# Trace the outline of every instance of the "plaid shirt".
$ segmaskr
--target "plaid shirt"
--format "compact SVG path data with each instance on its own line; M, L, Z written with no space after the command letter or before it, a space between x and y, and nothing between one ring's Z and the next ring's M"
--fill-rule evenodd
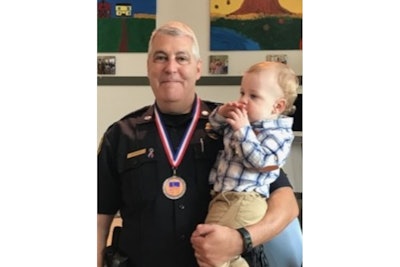
M272 171L262 171L263 168L273 165L281 167L285 162L289 154L294 137L292 130L293 118L285 116L281 116L277 119L273 120L265 120L255 122L234 132L223 116L216 113L217 109L210 114L209 121L215 131L224 135L224 150L220 151L213 167L210 173L209 180L211 184L214 184L214 191L218 192L229 191L255 191L269 198L269 185L279 177L279 168Z

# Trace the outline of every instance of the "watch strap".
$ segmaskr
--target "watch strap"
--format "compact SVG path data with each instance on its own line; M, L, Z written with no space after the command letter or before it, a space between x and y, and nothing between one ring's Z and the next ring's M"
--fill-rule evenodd
M242 235L243 243L243 253L247 253L251 251L253 248L252 240L250 235L248 231L243 227L236 230L240 233L241 237Z

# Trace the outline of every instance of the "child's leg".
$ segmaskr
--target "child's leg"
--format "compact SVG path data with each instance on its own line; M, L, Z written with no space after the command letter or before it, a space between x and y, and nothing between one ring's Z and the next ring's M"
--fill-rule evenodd
M209 223L216 223L236 229L259 221L265 214L267 207L267 203L265 198L254 192L227 192L219 194L212 200L206 222ZM239 255L234 259L226 263L218 267L249 267L247 261Z

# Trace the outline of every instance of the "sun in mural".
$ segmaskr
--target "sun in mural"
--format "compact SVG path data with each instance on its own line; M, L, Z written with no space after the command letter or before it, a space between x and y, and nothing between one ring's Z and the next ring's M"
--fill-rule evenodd
M279 0L280 5L291 12L297 14L301 14L302 12L302 0Z
M233 12L240 8L240 7L243 3L246 0L211 0L210 3L210 11L213 16L224 16Z

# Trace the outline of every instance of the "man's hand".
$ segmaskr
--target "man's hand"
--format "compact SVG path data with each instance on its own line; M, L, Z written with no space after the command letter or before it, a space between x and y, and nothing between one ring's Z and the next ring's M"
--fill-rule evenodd
M207 267L218 266L230 260L234 257L241 254L243 249L243 242L242 238L237 230L224 226L213 224L199 224L196 228L191 237L192 245L195 251L195 256L200 267Z

